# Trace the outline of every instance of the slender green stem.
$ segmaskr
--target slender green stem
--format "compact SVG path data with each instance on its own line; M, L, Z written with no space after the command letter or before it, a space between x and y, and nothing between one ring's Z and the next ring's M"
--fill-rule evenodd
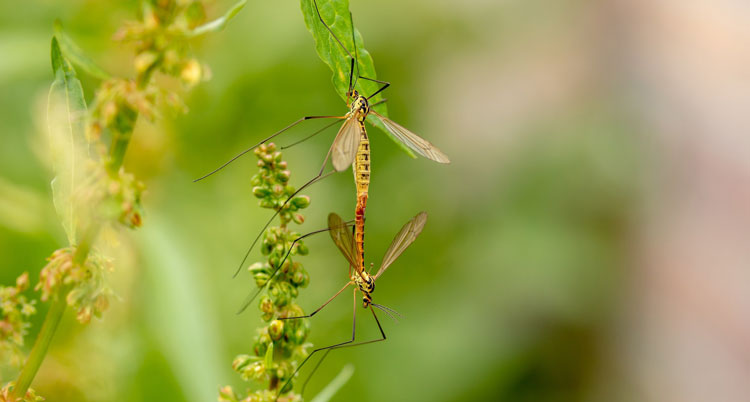
M109 153L110 158L107 165L109 173L113 175L117 173L123 163L124 159L138 116L138 112L129 108L124 108L118 115L117 119L114 125L118 128L113 130L113 134L112 141Z
M52 301L39 334L37 337L29 356L22 370L19 375L11 392L11 400L13 401L24 396L43 361L56 330L66 308L66 301L61 296Z
M23 397L26 393L45 357L50 344L67 305L65 298L66 290L61 290L56 297L52 299L51 304L40 331L36 339L30 354L23 367L17 379L14 387L12 391L12 400ZM85 263L98 232L98 226L94 227L90 227L86 230L73 256L73 262L80 265Z

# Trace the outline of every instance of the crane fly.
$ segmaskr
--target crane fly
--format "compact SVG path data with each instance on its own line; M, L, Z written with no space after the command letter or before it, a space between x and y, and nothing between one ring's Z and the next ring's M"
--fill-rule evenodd
M355 231L356 247L362 262L364 250L364 216L368 194L370 175L370 158L369 139L366 132L365 121L369 115L375 116L392 135L406 146L421 156L440 163L450 163L449 158L435 146L397 123L371 109L371 107L386 100L370 104L370 100L390 86L389 82L368 78L354 73L356 65L359 70L353 24L350 12L350 22L352 29L352 37L355 53L354 57L334 33L322 17L316 0L312 1L318 19L348 56L350 60L349 82L346 94L348 111L344 116L306 116L301 118L240 153L213 171L195 180L200 181L219 171L240 157L304 121L315 119L337 119L294 145L316 135L340 121L344 121L338 131L318 173L293 193L277 210L251 244L234 275L239 273L253 248L273 220L299 192L316 182L352 166L357 190L357 205L355 211ZM368 96L362 94L355 89L359 78L377 83L382 85L378 90ZM331 159L333 171L323 174L329 159ZM356 267L363 281L364 266Z
M386 340L386 336L373 307L377 308L391 316L398 313L387 307L373 302L372 295L375 289L375 282L418 237L427 221L427 212L420 212L406 223L396 235L384 256L378 271L373 275L365 271L359 273L350 269L361 265L361 254L357 251L354 237L348 228L348 222L344 222L336 213L330 213L328 219L328 229L314 232L307 235L329 230L332 239L346 259L350 266L349 281L342 288L320 307L308 315L293 317L279 317L279 320L310 318L320 311L350 286L354 285L354 303L352 336L350 340L313 350L302 362L286 382L280 389L280 394L309 359L317 352L326 351L308 378L309 379L331 350L362 345ZM355 343L356 329L356 317L357 291L362 293L363 308L370 310L381 334L380 338ZM303 391L307 383L303 384Z

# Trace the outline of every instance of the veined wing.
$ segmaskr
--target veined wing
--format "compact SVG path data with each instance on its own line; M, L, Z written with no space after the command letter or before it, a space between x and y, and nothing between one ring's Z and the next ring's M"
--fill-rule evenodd
M421 212L406 223L395 237L385 255L381 266L374 277L376 279L403 253L418 236L421 232L427 220L427 212Z
M427 158L440 163L450 163L449 157L428 141L420 137L402 126L387 118L371 110L370 113L374 115L381 120L388 130L392 134L411 149L417 153Z
M355 245L353 237L346 224L341 218L340 216L334 213L330 213L328 217L328 226L331 237L336 245L340 250L350 264L354 267L360 267L358 254L355 251Z
M332 162L335 170L340 172L351 166L354 161L360 139L360 126L355 114L351 114L344 123L338 132L332 146Z

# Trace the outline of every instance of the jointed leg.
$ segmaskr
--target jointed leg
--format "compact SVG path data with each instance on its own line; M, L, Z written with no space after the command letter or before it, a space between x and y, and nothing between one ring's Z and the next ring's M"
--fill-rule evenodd
M241 308L238 310L237 314L242 314L252 302L259 294L271 281L275 276L289 256L295 244L299 241L303 239L312 235L328 231L331 229L327 228L308 233L299 237L294 240L288 250L284 257L266 281L266 283L248 296L243 303ZM348 225L352 223L352 220L344 223Z
M279 317L279 320L300 319L303 318L309 318L313 316L322 309L344 291L348 286L352 285L352 282L350 281L334 295L327 301L321 306L310 314L309 315L292 317ZM356 309L356 287L355 290L355 311Z
M323 350L327 350L331 349L354 342L356 333L356 310L357 304L356 289L355 287L353 294L354 294L353 317L353 321L352 336L351 340L343 342L333 345L316 349L311 352L302 362L297 368L287 381L279 388L279 392L276 398L280 395L281 391L284 390L289 383L309 359L316 353Z
M223 164L219 167L209 173L204 175L199 178L193 181L196 182L204 179L210 176L219 171L240 157L268 141L278 135L284 132L302 122L308 120L313 119L330 118L343 119L343 116L306 116L301 118L254 145L241 152Z
M373 340L356 343L347 343L334 346L329 348L316 365L315 367L303 384L301 391L303 393L306 386L310 379L318 368L319 368L325 358L326 358L330 351L341 348L358 346L382 341L386 340L386 336L383 330L375 313L374 309L370 308L372 312L379 329L381 333L382 338Z
M267 222L251 244L233 276L236 277L244 265L250 253L264 232L275 218L294 197L308 186L337 172L335 170L323 175L323 171L324 171L331 154L333 148L333 144L329 149L318 173L318 174L298 189L290 196L285 201L276 211Z

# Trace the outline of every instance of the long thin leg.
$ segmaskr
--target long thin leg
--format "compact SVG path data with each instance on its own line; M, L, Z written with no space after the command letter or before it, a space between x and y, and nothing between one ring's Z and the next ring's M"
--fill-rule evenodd
M368 100L372 98L378 94L383 91L391 85L390 82L383 81L369 78L365 77L358 77L360 78L374 82L379 83L384 85L374 93L368 96L367 98Z
M388 101L387 97L377 102L369 104L371 108L378 105L382 104Z
M381 333L382 338L356 343L350 343L337 345L328 349L318 362L305 381L301 390L301 394L304 394L304 390L307 384L329 353L330 351L341 348L359 346L372 343L379 342L386 340L386 336L383 330L375 313L374 309L370 308L372 312L379 329Z
M240 314L246 310L247 308L259 294L272 280L283 265L286 260L289 256L295 244L299 241L307 237L320 233L325 232L330 230L330 227L325 229L317 230L306 234L299 237L294 240L288 250L284 257L279 264L275 268L272 274L267 280L264 285L260 287L256 290L248 295L243 303L241 308L237 312L237 314ZM348 226L354 221L348 221L344 224Z
M377 317L375 313L374 309L370 308L377 325L382 337L381 338L372 340L355 343L347 342L330 347L330 349L336 349L348 347L353 347L378 342L385 341L387 338Z
M327 177L336 172L335 170L323 175L323 172L333 149L333 144L328 151L321 167L317 175L303 185L297 190L281 205L267 222L251 244L237 269L234 274L233 277L237 276L244 265L250 253L264 232L275 218L296 195L307 187L312 184Z
M356 333L356 307L357 301L356 292L357 288L355 288L353 293L354 297L353 314L353 319L352 336L351 340L342 342L334 345L329 346L316 349L311 352L302 362L292 374L286 382L279 389L276 399L277 400L280 395L282 390L284 390L289 383L310 358L316 353L323 350L333 349L333 348L344 345L354 342Z
M285 317L280 317L277 319L282 320L299 319L306 318L310 318L312 317L326 306L345 290L349 286L353 283L350 281L327 301L321 306L310 314L305 316ZM355 309L356 307L356 296L355 298ZM357 289L355 287L355 294Z
M320 133L326 130L334 125L339 123L339 121L335 121L327 125L308 136L289 145L279 147L283 150L290 148L296 145L306 141L311 138Z
M340 116L306 116L301 118L254 145L241 152L223 164L219 167L208 173L194 180L195 183L206 178L210 176L219 171L240 157L268 141L278 135L304 121L312 119L330 118L342 119L346 117Z
M331 29L325 22L322 17L318 8L316 0L312 0L317 14L321 22L333 37L353 61L354 59L351 54L348 50L341 42ZM350 84L351 86L351 82L350 80Z

